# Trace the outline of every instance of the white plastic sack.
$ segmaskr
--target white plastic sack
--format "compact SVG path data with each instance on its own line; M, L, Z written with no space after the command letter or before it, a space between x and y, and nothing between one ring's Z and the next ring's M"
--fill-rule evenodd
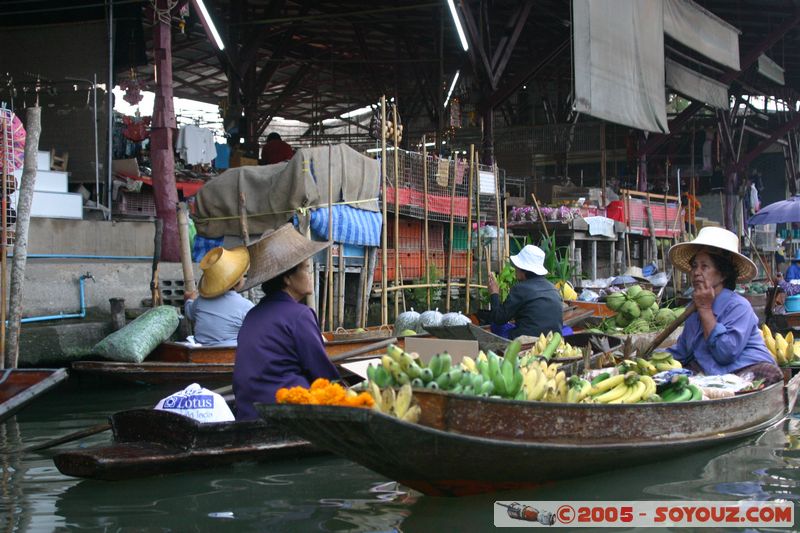
M210 422L223 422L234 421L235 417L222 396L195 383L188 386L183 390L175 393L159 401L155 409L168 411L191 418L203 423Z

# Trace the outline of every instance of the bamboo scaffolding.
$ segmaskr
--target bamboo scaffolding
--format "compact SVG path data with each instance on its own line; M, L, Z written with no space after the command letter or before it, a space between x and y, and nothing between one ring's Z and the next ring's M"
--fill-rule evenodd
M380 101L381 109L381 172L382 204L382 239L381 250L382 256L381 267L382 271L381 284L381 325L388 325L388 298L387 247L387 178L386 151L386 98L383 94Z
M475 157L474 145L470 144L470 156L468 172L468 214L466 230L467 236L467 265L465 289L465 311L468 316L470 313L470 298L472 271L472 260L473 260L471 243L472 241L472 220L473 198L473 187L475 171Z
M394 227L395 229L395 285L402 285L403 281L400 278L400 256L398 252L400 248L399 245L399 218L400 202L399 203L400 185L399 156L398 151L399 147L398 134L397 109L397 101L392 107L393 127L393 143L394 149L393 153L394 169L395 207ZM397 293L395 293L394 303L395 319L399 314L399 298Z
M423 157L423 181L424 203L424 243L425 265L425 275L426 283L430 283L430 269L429 230L429 220L428 177L428 163L426 141L426 136L422 135ZM431 308L431 293L429 289L426 293L427 310Z
M456 180L454 171L450 198L449 239L447 265L447 286L445 298L445 308L447 312L450 312L450 296L452 277L453 244L454 232L454 218L455 198ZM454 170L457 164L457 157L454 161Z
M446 283L438 283L426 284L415 284L400 286L394 286L387 289L390 292L406 289L429 288L442 288L446 287ZM453 282L450 286L459 288L464 287L467 285L465 283L457 282ZM477 285L472 285L473 288L488 288L484 285L479 285L475 284Z

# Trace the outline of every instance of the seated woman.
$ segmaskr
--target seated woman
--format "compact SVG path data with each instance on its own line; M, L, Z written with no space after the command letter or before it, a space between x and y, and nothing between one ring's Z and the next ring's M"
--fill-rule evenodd
M798 249L794 257L791 261L790 265L787 269L784 277L786 281L800 280L800 249Z
M239 334L233 378L233 390L236 398L237 420L247 420L259 418L253 403L275 403L275 392L280 388L298 386L307 387L317 378L340 379L338 372L326 354L315 312L300 301L313 292L313 281L308 268L308 259L329 244L311 241L298 233L291 224L287 224L249 246L253 266L246 285L251 287L262 282L261 288L265 294L261 300L247 315Z
M513 285L505 301L501 303L498 284L493 273L489 273L488 286L491 302L490 320L493 324L502 325L514 319L516 326L508 335L512 339L524 335L535 337L550 332L562 332L562 301L557 289L544 276L549 273L544 266L545 253L539 248L528 244L517 255L511 256L510 260L515 267L517 283Z
M686 321L684 329L676 344L668 349L684 366L707 375L716 375L732 373L742 376L752 373L753 379L763 379L766 385L783 381L783 374L768 351L758 328L758 320L749 302L734 291L737 282L747 282L752 280L757 272L756 266L750 259L739 253L739 239L734 233L721 228L707 227L702 229L694 241L673 245L669 251L670 260L676 268L689 274L694 289L693 299L696 310Z
M198 286L200 297L194 292L185 292L184 297L185 303L184 307L187 318L194 323L194 338L198 344L213 346L235 346L240 328L246 315L254 305L236 291L241 291L244 284L244 277L250 265L248 250L243 246L229 250L219 247L210 250L203 258L200 263L203 274Z

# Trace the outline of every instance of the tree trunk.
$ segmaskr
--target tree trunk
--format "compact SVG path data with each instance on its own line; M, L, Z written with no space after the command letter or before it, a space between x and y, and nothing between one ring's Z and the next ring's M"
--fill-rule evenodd
M6 368L16 368L18 363L22 308L22 299L27 255L28 233L32 200L37 171L37 159L41 129L41 107L27 108L26 123L26 131L27 135L24 156L23 174L20 181L19 196L17 212L14 253L10 282L8 325L8 336L6 345L5 364Z

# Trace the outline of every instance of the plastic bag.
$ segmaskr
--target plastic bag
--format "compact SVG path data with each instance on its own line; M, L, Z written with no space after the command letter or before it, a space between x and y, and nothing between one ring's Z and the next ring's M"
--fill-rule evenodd
M596 302L599 300L600 296L598 293L588 289L584 289L581 293L578 298L579 301L590 302Z
M121 329L109 335L95 345L91 352L109 359L123 362L140 363L162 342L170 338L179 325L178 311L175 307L164 305L149 310Z
M664 272L660 272L656 274L647 278L651 283L655 287L661 287L666 286L669 280L669 276Z
M235 417L222 396L197 384L193 383L185 388L159 401L154 409L167 411L191 418L203 423L214 422L225 422L234 421Z

